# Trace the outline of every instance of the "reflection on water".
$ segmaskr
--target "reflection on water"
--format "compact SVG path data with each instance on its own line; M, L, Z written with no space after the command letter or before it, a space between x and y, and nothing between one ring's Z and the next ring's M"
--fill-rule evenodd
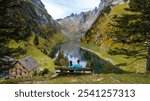
M80 50L79 46L79 44L80 46L79 41L75 40L70 40L72 41L69 41L63 44L62 45L60 50L63 50L64 56L65 56L70 60L68 61L72 61L74 66L74 64L77 64L77 60L80 60L80 65L81 63L82 67L86 67L87 61L86 59ZM58 51L55 57L56 58L57 57L59 52Z

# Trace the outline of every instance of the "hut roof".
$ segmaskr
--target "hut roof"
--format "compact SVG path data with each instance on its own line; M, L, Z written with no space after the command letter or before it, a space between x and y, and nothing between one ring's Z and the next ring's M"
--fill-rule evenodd
M21 64L21 65L29 71L33 70L33 69L39 65L39 63L34 59L30 56L29 57L23 58L17 61Z

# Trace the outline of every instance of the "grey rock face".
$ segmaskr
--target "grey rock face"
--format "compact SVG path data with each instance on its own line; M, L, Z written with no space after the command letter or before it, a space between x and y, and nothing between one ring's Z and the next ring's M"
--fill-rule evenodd
M57 21L61 26L63 31L67 32L68 33L84 33L91 27L93 23L96 19L99 14L100 10L102 10L102 9L104 6L107 0L102 0L101 3L100 2L98 9L96 6L94 10L86 12L81 12L81 13L77 15L78 14L73 14L73 13L69 16L65 17L67 18L62 19L58 19Z
M60 25L61 25L63 30L70 33L83 32L88 28L88 26L92 24L94 18L98 12L97 8L96 7L93 11L85 12L81 12L79 15L75 14L72 13L71 15L63 19L61 19L57 20Z

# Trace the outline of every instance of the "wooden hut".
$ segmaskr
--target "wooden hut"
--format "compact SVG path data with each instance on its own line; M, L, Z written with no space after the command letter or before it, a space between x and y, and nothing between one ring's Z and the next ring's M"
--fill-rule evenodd
M36 69L36 68L39 64L37 61L30 56L29 57L23 58L15 62L16 63L12 66L13 67L9 69L9 76L12 78L23 78L32 77L33 74Z

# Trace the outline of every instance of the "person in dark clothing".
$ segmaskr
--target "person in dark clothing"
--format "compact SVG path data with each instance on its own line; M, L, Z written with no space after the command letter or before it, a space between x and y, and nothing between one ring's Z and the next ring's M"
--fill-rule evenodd
M71 60L68 66L68 68L74 68L72 61ZM74 72L74 70L70 70L70 72Z
M72 61L70 61L68 66L69 68L73 68L74 67Z

